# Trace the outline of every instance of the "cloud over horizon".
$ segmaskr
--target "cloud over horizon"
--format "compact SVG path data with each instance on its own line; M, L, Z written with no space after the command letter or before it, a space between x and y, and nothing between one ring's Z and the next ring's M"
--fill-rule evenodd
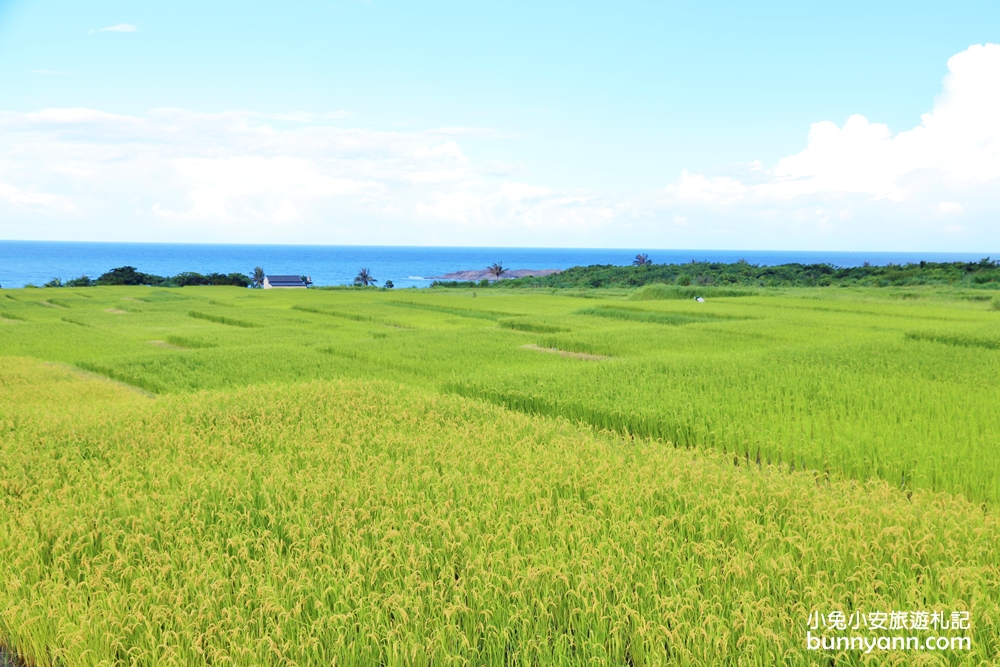
M916 128L893 134L888 127L854 114L841 125L825 120L812 124L803 150L767 166L752 161L723 173L683 173L660 190L638 194L560 190L515 179L495 161L470 159L461 142L473 139L502 142L505 137L487 128L460 128L399 132L342 127L346 113L265 115L246 112L206 114L163 108L138 117L86 109L50 109L29 113L0 112L0 236L11 238L276 242L523 245L809 249L906 249L1000 250L1000 45L975 45L950 58L942 92Z
M953 236L956 232L979 231L975 242L992 244L993 249L1000 248L1000 191L996 190L1000 182L1000 44L975 45L949 59L942 92L916 128L893 134L886 125L873 123L860 114L851 115L841 127L827 120L812 124L804 151L782 158L770 170L752 162L741 177L681 173L679 180L665 189L666 199L679 206L700 206L717 214L725 210L739 209L743 214L765 219L812 221L818 228L851 227L850 221L858 217L865 226L884 224L901 232L922 233L940 231ZM957 215L970 218L966 225L954 222Z

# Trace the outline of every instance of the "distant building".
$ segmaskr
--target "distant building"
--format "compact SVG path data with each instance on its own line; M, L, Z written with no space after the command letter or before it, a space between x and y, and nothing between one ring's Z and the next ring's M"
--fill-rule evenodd
M306 288L311 282L311 278L307 276L304 281L301 276L287 275L269 275L264 278L263 289L280 288Z

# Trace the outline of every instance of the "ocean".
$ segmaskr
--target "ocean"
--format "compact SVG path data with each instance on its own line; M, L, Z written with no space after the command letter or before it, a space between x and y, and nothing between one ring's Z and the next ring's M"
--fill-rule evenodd
M496 261L511 269L562 269L582 265L600 264L629 265L639 252L647 253L654 263L680 263L698 260L733 262L743 259L753 264L770 265L789 263L827 263L842 267L859 266L866 262L876 265L925 261L978 261L991 253L907 252L767 251L717 250L522 248L283 245L254 245L0 241L0 288L17 288L29 284L41 285L55 278L70 279L86 275L94 278L115 267L130 265L145 273L167 276L186 271L202 273L251 273L256 265L263 267L268 274L310 275L315 285L349 285L362 267L367 268L381 284L390 279L397 288L430 286L430 277L457 271L483 269Z

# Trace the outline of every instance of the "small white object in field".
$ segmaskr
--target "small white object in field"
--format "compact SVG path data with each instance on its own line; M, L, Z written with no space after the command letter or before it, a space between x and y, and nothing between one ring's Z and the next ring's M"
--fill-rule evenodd
M695 300L700 303L704 303L705 301L704 297L698 296L694 298L696 299Z

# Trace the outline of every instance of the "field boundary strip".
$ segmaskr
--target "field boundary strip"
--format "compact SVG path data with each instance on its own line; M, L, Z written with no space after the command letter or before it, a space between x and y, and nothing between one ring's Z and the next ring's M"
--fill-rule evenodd
M382 357L367 355L354 350L340 350L333 346L323 346L315 349L320 353L330 355L334 357L393 371L405 373L420 378L434 378L433 373L426 370L424 366L386 360Z
M452 308L444 306L437 306L430 304L419 304L411 302L399 301L385 301L386 305L435 312L474 319L481 319L497 321L501 318L511 318L525 316L521 313L514 313L498 311L457 308Z
M183 349L205 349L219 347L216 343L174 335L166 335L165 342L176 348Z
M562 327L537 323L536 322L512 320L500 320L498 324L500 328L529 333L541 333L545 334L566 333L571 333L570 329Z
M929 334L914 332L908 332L904 335L907 340L924 341L947 345L955 347L973 347L992 350L1000 350L1000 340L994 339L982 338L974 336L956 336Z
M950 322L981 322L981 319L973 317L963 317L948 315L931 315L915 313L881 312L859 309L829 307L784 303L779 307L783 309L800 310L837 314L861 315L881 318L886 317L901 319L911 319ZM888 301L883 305L895 306L899 307L899 301ZM935 304L914 304L918 305L935 307Z
M290 308L296 311L322 315L363 323L377 324L400 329L416 329L413 326L401 324L397 322L360 314L346 313L339 311L326 310L299 305L295 305Z
M573 401L552 400L538 395L485 387L459 382L446 382L441 385L441 392L480 400L520 413L560 418L630 438L646 438L670 443L676 446L691 447L708 444L700 442L695 429L683 421L668 421L652 415L602 408Z
M63 299L49 298L47 302L58 307L66 308L67 309L71 309L72 305Z
M148 341L151 345L164 349L182 350L186 348L172 344L164 340L152 340Z
M79 362L75 364L68 364L60 362L48 361L44 365L65 369L83 378L111 383L122 387L151 399L156 399L156 393L144 387L122 378L126 376L104 367L86 362Z
M242 328L258 328L259 325L239 319L209 314L198 311L189 311L188 316L193 318L200 319L216 323L230 326L234 326Z
M601 361L611 359L612 357L565 350L561 350L557 348L544 347L534 344L521 345L522 349L545 353L554 354L565 357L593 361Z
M750 319L752 318L721 315L711 313L700 313L657 311L619 306L598 306L579 310L573 314L594 316L612 319L673 326L706 322L719 322Z

